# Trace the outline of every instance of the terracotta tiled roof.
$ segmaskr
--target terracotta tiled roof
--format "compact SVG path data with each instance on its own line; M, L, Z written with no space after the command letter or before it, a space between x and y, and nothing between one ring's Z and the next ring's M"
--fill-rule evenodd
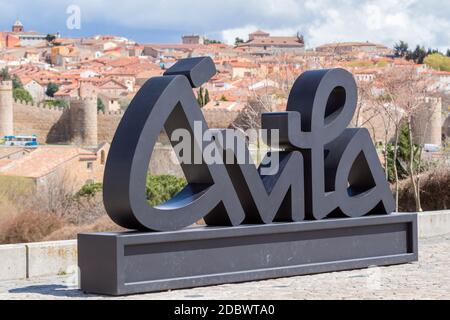
M262 45L273 46L277 45L281 46L283 45L298 46L303 46L303 43L296 37L264 37L260 38L258 37L246 43L241 45L242 46L255 45Z
M429 70L427 70L421 73L425 74L434 75L446 76L450 76L450 72L448 71Z
M244 108L244 104L236 101L211 101L202 108L204 110L217 110L236 111L240 111Z
M0 175L17 176L35 178L46 176L60 167L69 161L86 155L96 157L96 153L76 147L54 146L41 146L29 153L29 154L18 159L10 162L0 167Z
M0 159L2 159L18 152L22 151L24 149L21 147L16 147L4 146L0 146Z
M382 45L369 42L339 42L335 43L325 44L318 47L319 48L325 48L329 47L333 48L338 47L352 46L357 47L371 46L375 46L381 48L386 48L386 47Z
M120 82L114 79L108 78L107 77L104 81L98 84L99 87L104 87L108 85L108 84L111 85L111 84L115 87L119 87L123 89L127 89L127 86Z
M234 68L256 68L259 66L256 64L251 62L237 61L232 61L228 63L230 64L229 65Z
M144 46L149 47L156 49L172 49L189 50L206 47L204 46L206 45L194 44L149 44Z

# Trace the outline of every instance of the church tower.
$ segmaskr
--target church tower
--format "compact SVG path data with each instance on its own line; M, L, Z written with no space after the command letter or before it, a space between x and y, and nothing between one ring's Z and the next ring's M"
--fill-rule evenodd
M22 23L18 20L16 20L16 21L12 27L12 32L15 33L20 33L24 31L24 27Z

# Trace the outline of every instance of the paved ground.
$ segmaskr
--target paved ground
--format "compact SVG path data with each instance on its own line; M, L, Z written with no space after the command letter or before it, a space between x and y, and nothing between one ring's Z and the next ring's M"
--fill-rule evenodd
M360 299L450 299L450 236L420 241L420 261L412 264L378 268L288 278L248 283L226 285L135 296L130 296L122 299L249 299ZM77 288L75 275L55 278L26 281L4 282L0 284L0 299L110 299L106 297L84 295Z

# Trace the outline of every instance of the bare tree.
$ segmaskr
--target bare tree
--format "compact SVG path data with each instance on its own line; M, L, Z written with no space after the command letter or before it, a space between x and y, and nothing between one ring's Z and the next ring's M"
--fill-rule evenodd
M382 86L382 92L380 96L380 100L383 104L384 108L395 128L394 149L394 169L396 188L396 203L398 211L398 194L399 190L398 181L399 178L396 164L398 160L398 147L401 123L406 123L408 129L409 145L409 157L407 165L407 169L413 189L416 207L416 211L422 211L420 200L420 183L418 171L415 165L415 154L413 128L413 120L416 115L421 112L424 105L423 100L426 94L429 83L419 74L414 66L410 66L387 70L380 78L380 82Z
M57 216L64 217L71 214L70 210L69 210L72 204L72 197L75 192L74 185L75 178L71 175L69 171L62 169L54 172L45 177L41 178L41 183L39 184L32 201L33 204L40 204L35 206L44 212L59 215Z
M251 137L247 136L247 138L255 138L256 145L257 151L257 155L256 162L259 164L261 161L261 143L262 145L260 132L261 126L261 117L263 113L272 112L273 110L273 104L271 101L271 97L267 95L258 96L248 102L244 108L239 115L232 124L233 127L238 130L245 134L247 130L252 129L257 132L257 137Z

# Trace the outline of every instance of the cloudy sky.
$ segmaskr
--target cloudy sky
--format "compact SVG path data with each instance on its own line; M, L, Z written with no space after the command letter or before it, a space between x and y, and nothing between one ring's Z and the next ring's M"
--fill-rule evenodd
M294 35L297 31L304 34L308 46L338 41L370 41L383 43L389 46L401 39L406 41L412 46L419 44L443 50L450 47L450 0L260 0L77 0L0 0L0 30L7 30L17 17L23 22L26 28L48 33L59 32L64 36L83 36L97 34L112 34L125 36L142 43L149 42L179 42L180 35L188 33L204 34L210 38L234 42L234 38L238 36L246 39L248 33L257 29L262 29L276 35ZM67 28L67 21L70 16L66 11L72 5L79 6L81 15L81 29L71 29Z

